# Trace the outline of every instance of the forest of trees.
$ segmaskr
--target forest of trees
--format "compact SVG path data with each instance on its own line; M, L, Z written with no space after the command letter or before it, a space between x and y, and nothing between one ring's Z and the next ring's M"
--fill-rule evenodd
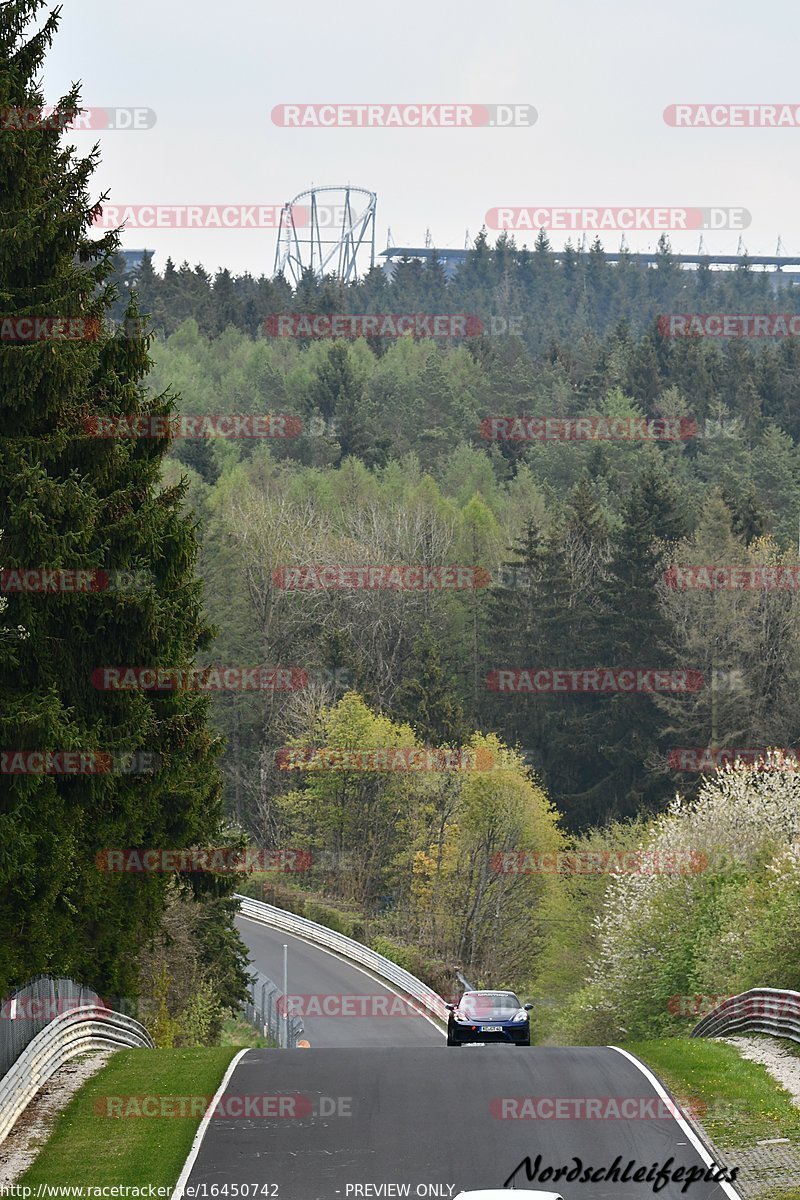
M794 745L800 732L791 699L798 679L797 601L795 591L684 591L667 586L673 564L796 565L800 490L797 450L791 433L765 414L765 378L792 380L774 356L795 352L689 347L718 385L700 394L681 354L667 360L650 404L639 399L634 367L653 337L597 344L592 398L583 396L562 359L535 358L510 340L485 349L403 339L379 354L365 343L277 344L229 329L217 339L205 339L191 320L165 341L155 341L153 384L180 388L182 411L194 414L292 412L302 417L304 433L284 440L176 438L166 478L189 477L189 500L200 518L201 562L211 616L219 630L212 657L238 662L246 645L252 658L310 668L330 700L352 687L380 711L415 724L422 690L413 686L429 662L441 664L449 712L457 711L463 728L497 732L523 754L572 829L660 808L679 783L693 789L698 777L670 769L670 750L681 747ZM250 832L263 837L279 777L271 761L295 700L275 696L262 703L246 696L216 700L215 715L229 742L223 762L231 810ZM631 417L656 411L698 415L700 436L679 442L541 442L492 444L481 436L480 421L492 412ZM465 563L486 570L492 585L450 592L283 591L272 577L282 566L323 563ZM705 686L688 695L594 696L500 695L486 683L493 669L633 667L699 671Z
M674 585L677 567L711 565L795 572L800 564L800 349L794 336L770 341L665 337L663 313L792 311L798 299L746 265L732 272L682 271L663 240L655 266L608 262L600 244L553 259L544 233L531 251L481 236L451 283L438 263L401 262L391 281L378 269L350 287L308 276L298 285L167 263L161 275L148 257L131 276L121 271L116 234L92 239L94 155L75 160L54 128L4 133L0 291L6 313L122 320L83 340L0 341L0 567L124 572L137 586L45 595L10 589L0 596L0 734L4 749L155 754L157 769L140 774L6 773L0 801L0 996L35 973L69 974L107 994L143 995L156 1010L163 1042L214 1039L224 1010L243 996L246 954L233 929L235 878L210 871L113 875L96 859L111 847L174 849L233 844L307 851L311 870L247 884L348 930L447 988L457 966L490 983L565 997L561 1036L606 1037L618 1026L611 982L635 978L627 956L664 957L638 1026L651 1028L667 994L706 981L697 950L712 927L736 936L745 909L761 933L747 962L716 954L721 979L787 985L792 942L769 938L774 896L756 874L772 862L788 892L796 867L795 780L779 772L706 778L674 758L680 748L795 748L800 741L800 607L796 588L685 589ZM710 812L733 828L738 807L752 810L750 854L732 874L646 884L497 869L507 855L678 843L687 848ZM286 339L265 333L270 313L474 313L490 332L461 338ZM0 105L35 108L44 102L35 82L58 15L29 35L41 0L9 0L0 27ZM98 690L94 673L115 664L121 668L283 668L290 688ZM487 435L489 417L676 421L687 435L669 439L500 440ZM688 673L692 688L634 693L503 692L500 676L535 670ZM287 587L286 578L310 568L466 572L469 586ZM289 414L281 438L170 435L167 418ZM418 771L347 760L347 754L454 752L456 765ZM97 420L162 425L156 436L94 436ZM58 106L65 119L79 106L74 90ZM644 932L619 917L628 907L644 919ZM680 935L658 918L685 912ZM494 335L495 317L517 333Z
M382 267L375 266L360 281L344 287L332 276L320 283L309 270L296 290L282 277L235 276L223 268L212 275L201 266L167 259L161 274L155 270L150 253L129 276L119 261L116 276L121 295L111 314L119 319L124 311L125 291L135 284L143 311L150 314L156 328L165 335L174 332L186 319L194 318L204 336L215 337L231 326L256 337L263 330L267 316L283 313L468 313L482 322L488 335L517 330L528 351L540 352L569 347L573 361L590 356L593 339L606 337L623 322L635 337L649 330L659 315L671 313L747 313L799 311L797 289L785 287L774 293L775 274L752 267L745 255L736 269L719 271L704 263L695 270L682 269L663 234L652 267L625 251L620 262L609 262L599 237L587 248L569 243L557 257L545 230L539 232L532 249L516 246L513 235L500 234L492 246L484 229L463 264L449 282L439 259L403 259L393 264L391 282ZM641 384L651 384L653 362L645 353L639 366Z
M654 322L634 333L633 312L603 335L589 327L535 351L526 337L478 337L438 344L429 339L296 341L210 325L209 308L154 341L152 385L177 387L183 415L294 413L303 431L285 439L176 437L165 468L167 483L188 477L188 502L198 518L208 610L219 634L203 661L279 663L308 670L309 686L296 692L215 696L212 717L227 740L222 762L228 811L256 845L308 848L318 866L296 877L307 915L331 922L443 982L435 963L457 964L486 980L570 994L584 979L574 964L590 962L608 881L497 873L497 855L521 849L634 846L677 792L691 800L709 776L680 768L677 749L796 747L800 738L795 697L800 677L800 611L796 590L682 590L669 586L671 568L689 564L797 568L800 509L796 342L667 340ZM280 750L420 745L471 747L496 737L501 772L406 775L321 768L282 770ZM569 669L637 667L699 672L705 686L685 694L504 696L489 685L493 671L537 667ZM280 574L294 566L463 563L484 571L488 586L448 591L285 590ZM691 436L667 441L493 441L484 437L487 416L692 419ZM744 272L709 281L717 302L742 312L761 281ZM286 311L316 311L335 285L308 282ZM379 305L384 312L418 311L425 294L410 297L391 285ZM504 257L479 245L484 277L466 270L476 292ZM600 1022L574 1021L560 1035L602 1036ZM268 894L281 904L298 903L290 885L272 881ZM533 330L548 314L536 304L525 310ZM352 291L338 292L343 310L361 311ZM608 266L608 296L628 270ZM404 958L409 944L429 959Z

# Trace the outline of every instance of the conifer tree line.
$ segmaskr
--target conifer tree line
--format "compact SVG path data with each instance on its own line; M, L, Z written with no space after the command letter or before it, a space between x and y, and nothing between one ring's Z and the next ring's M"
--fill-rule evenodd
M5 571L35 568L120 572L134 579L146 566L148 587L78 593L5 591L0 596L0 744L4 751L95 752L121 763L142 752L160 764L157 772L0 773L0 995L38 973L71 976L108 996L136 997L141 985L141 950L160 936L165 909L177 905L174 882L164 875L126 875L99 871L95 856L109 846L185 846L217 839L223 818L218 767L219 738L207 725L208 698L199 692L102 692L93 685L92 671L112 663L186 667L211 635L195 573L197 546L192 520L182 507L184 485L163 486L160 475L167 439L115 442L86 436L86 415L167 415L173 403L167 394L155 395L143 384L150 366L147 337L114 338L104 333L79 340L56 338L0 343L0 566ZM102 321L111 301L117 235L91 236L98 198L91 190L97 152L79 158L56 128L4 130L0 136L0 302L4 315ZM58 11L43 13L43 0L12 0L0 9L0 110L40 111L46 102L37 81L58 24ZM230 940L229 882L194 874L179 889L198 892L215 919L195 922L196 983L215 977L208 1001L235 1002L244 987L241 947ZM74 87L57 104L58 121L68 122L79 111L79 91ZM126 312L134 324L139 316L133 303Z
M183 848L236 843L309 850L315 867L280 895L400 959L416 949L438 970L459 965L494 985L528 983L556 959L565 933L588 953L591 939L560 878L499 871L504 855L561 851L576 839L628 838L664 811L675 791L695 797L702 775L675 767L676 748L798 746L800 611L796 589L684 590L670 586L671 568L687 564L797 569L800 504L798 342L666 338L656 318L667 311L794 311L796 298L746 266L733 272L682 271L664 240L655 267L608 263L600 243L554 261L543 233L531 251L482 234L452 282L437 263L402 262L390 282L379 269L349 288L308 276L299 284L167 264L160 275L148 257L131 276L120 270L116 235L93 236L95 153L80 159L56 129L3 131L0 147L0 291L5 314L97 318L99 337L0 344L0 569L61 568L127 573L147 586L71 594L0 593L0 749L154 754L158 769L141 774L0 775L0 995L38 972L70 975L102 991L183 1005L184 1027L213 1035L223 1006L242 997L245 954L232 929L234 879L207 872L122 875L99 870L96 856L109 848ZM455 339L281 340L263 334L269 313L428 312L519 318L519 335ZM36 79L58 23L41 0L12 0L0 10L0 109L43 105ZM694 671L704 685L686 693L506 695L491 685L498 672L536 669ZM192 667L294 667L306 682L295 689L100 691L93 673L107 666ZM485 437L487 417L517 415L694 421L694 433L679 440L503 441ZM87 419L292 413L300 425L287 437L87 437ZM387 566L472 568L480 587L291 589L281 585L291 568ZM437 749L461 750L484 768L421 773L319 765L314 753ZM193 966L171 983L168 942ZM306 768L286 770L288 749L307 754ZM58 104L65 119L80 105L76 89ZM107 316L127 323L119 337Z
M612 262L598 235L587 249L583 240L558 247L542 229L531 247L518 245L514 234L500 233L492 245L487 229L481 231L457 272L449 278L434 248L427 259L394 259L388 272L378 264L357 281L345 286L332 275L322 281L308 268L294 289L283 275L234 274L224 267L211 274L203 266L167 257L161 270L156 269L151 251L130 271L120 258L115 267L121 294L111 314L119 319L124 307L124 292L136 285L142 306L162 334L173 333L187 318L195 318L203 334L214 338L231 325L253 336L264 330L266 318L275 314L455 313L476 316L492 336L515 331L530 351L551 352L560 345L571 346L574 354L584 339L590 344L621 327L637 337L651 329L658 316L673 313L797 313L799 293L791 284L780 286L785 276L753 266L745 253L736 269L721 271L702 261L697 269L685 269L672 250L667 233L660 237L652 266L627 250Z

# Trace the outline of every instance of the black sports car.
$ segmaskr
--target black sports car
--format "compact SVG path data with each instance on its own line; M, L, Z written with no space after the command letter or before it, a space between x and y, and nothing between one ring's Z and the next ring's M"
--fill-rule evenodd
M447 1046L458 1046L468 1043L506 1043L524 1046L530 1046L529 1010L534 1006L530 1004L522 1005L514 993L507 991L466 991L457 1005L449 1004L450 1013L448 1021Z

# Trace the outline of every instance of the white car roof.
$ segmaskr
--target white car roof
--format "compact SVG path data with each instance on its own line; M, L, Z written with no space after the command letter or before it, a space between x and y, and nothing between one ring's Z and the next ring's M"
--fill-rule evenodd
M512 1194L509 1190L495 1189L483 1190L461 1192L454 1200L510 1200ZM550 1191L517 1189L513 1191L513 1196L521 1200L563 1200L562 1194Z

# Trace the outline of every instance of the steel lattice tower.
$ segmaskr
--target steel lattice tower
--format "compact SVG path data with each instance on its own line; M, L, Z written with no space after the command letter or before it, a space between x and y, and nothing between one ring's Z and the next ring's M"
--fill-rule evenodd
M369 267L373 268L375 259L375 226L377 202L376 194L363 188L335 185L310 189L299 194L282 208L275 257L274 274L282 273L296 286L305 270L312 269L318 279L333 273L345 284L357 278L358 259L369 251ZM318 199L324 195L324 203Z

